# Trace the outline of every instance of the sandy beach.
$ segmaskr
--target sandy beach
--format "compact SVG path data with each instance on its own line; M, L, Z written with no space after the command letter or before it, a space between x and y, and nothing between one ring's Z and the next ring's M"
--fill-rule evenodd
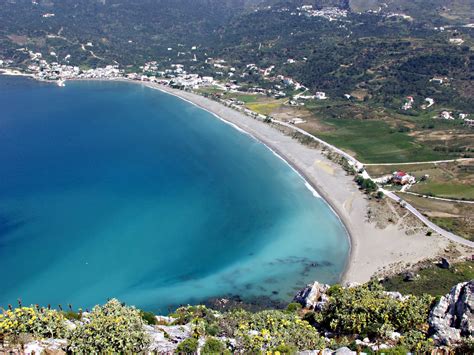
M448 240L438 235L426 236L427 229L411 217L408 213L396 223L387 223L382 225L369 221L367 215L370 203L366 195L359 191L351 176L344 171L341 166L328 159L320 150L306 146L268 124L252 118L217 102L193 93L183 91L156 84L145 83L146 86L160 90L184 99L212 113L227 122L244 131L267 146L294 167L325 200L336 213L344 224L349 234L351 245L350 255L345 272L342 276L342 283L367 282L373 275L383 273L386 269L402 270L408 265L445 254L446 248L451 245ZM407 220L416 225L415 231L407 231ZM461 253L466 251L462 247L458 247Z
M34 78L34 75L21 72L21 71L13 69L0 69L0 75L11 76L18 76L29 77Z

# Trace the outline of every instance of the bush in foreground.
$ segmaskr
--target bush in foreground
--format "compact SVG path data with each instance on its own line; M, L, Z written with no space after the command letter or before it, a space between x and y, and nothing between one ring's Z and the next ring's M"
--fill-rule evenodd
M224 344L219 340L214 338L208 338L205 343L201 351L202 354L207 354L205 355L212 354L222 354L226 352L226 348Z
M199 344L198 339L194 338L188 338L180 343L177 348L176 352L180 354L193 354L197 352Z
M115 299L113 299L103 306L95 306L90 314L85 317L87 319L68 334L69 346L69 350L75 353L110 353L115 352L134 353L142 351L147 347L149 340L144 330L144 323L139 311L132 307L125 306Z
M62 314L54 310L44 309L45 308L38 309L34 307L21 307L14 310L8 310L0 314L0 335L4 338L10 337L13 341L19 336L26 333L31 334L35 337L55 337L59 338L64 337L66 333L65 318Z
M237 350L247 353L257 353L263 351L272 351L281 346L287 346L292 349L301 350L310 350L321 349L325 347L325 343L315 328L295 314L291 314L287 312L272 310L255 313L251 313L244 311L236 311L227 313L220 319L221 327L224 331L226 337L235 337L237 341Z
M321 326L341 334L357 334L377 338L383 338L392 331L405 332L412 330L426 330L428 317L433 297L426 295L420 297L408 296L403 299L397 299L387 294L380 285L373 283L350 288L334 287L330 288L330 300L328 305L321 314L316 315Z

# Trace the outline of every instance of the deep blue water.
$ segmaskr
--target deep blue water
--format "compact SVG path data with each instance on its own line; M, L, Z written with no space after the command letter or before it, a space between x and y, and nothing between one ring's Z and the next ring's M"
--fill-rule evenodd
M297 174L263 145L200 109L175 97L139 85L104 82L68 82L65 88L24 79L0 76L0 307L22 298L23 303L58 304L86 308L113 297L149 310L163 310L170 305L201 302L209 297L231 294L243 297L268 296L276 300L289 301L297 288L314 279L335 283L343 270L348 252L348 240L343 226L322 199L314 197Z

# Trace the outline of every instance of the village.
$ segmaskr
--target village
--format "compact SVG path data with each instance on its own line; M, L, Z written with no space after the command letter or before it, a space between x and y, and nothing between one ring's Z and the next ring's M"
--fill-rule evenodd
M214 75L202 76L198 74L188 72L183 64L169 64L167 68L163 68L163 64L156 61L150 61L139 67L140 71L129 72L116 64L95 68L85 69L67 64L70 58L69 54L61 61L55 52L48 53L48 57L54 57L58 61L48 62L43 54L23 48L19 50L28 54L30 63L27 67L27 73L38 80L55 82L60 86L64 86L66 80L83 79L111 80L122 79L156 83L184 90L198 90L204 87L214 88L226 92L238 94L251 94L260 95L277 99L288 98L283 103L288 106L299 107L305 106L309 100L325 100L329 99L328 95L322 91L311 92L307 87L292 78L279 74L274 74L275 66L260 68L254 63L247 64L243 70L238 70L227 63L224 59L208 58L204 61L213 69ZM467 127L474 127L474 119L470 118L468 113L442 110L434 117L446 120L462 120ZM253 111L245 107L244 103L226 98L223 103L249 115L263 120L268 119L267 115ZM249 74L259 75L264 81L271 83L271 87L247 86L243 87L240 83L244 81ZM415 109L415 96L408 96L401 107L402 111L409 111ZM432 109L436 104L434 99L427 97L419 107L422 110ZM310 4L298 9L310 16L319 16L319 10L313 10ZM0 60L0 68L8 69L13 62L8 60ZM293 124L301 124L307 122L297 116L287 121ZM447 78L433 77L430 81L441 85L448 80ZM338 12L332 13L333 9L329 8L324 10L332 16L344 16ZM297 61L293 58L287 58L287 64L291 65ZM353 99L350 94L344 94L343 98L347 100ZM87 46L93 46L89 42Z

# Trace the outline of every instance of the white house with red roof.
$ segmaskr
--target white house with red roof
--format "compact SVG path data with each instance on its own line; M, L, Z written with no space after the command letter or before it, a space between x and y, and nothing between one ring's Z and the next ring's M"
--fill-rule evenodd
M392 180L394 183L402 185L408 184L412 184L416 182L416 178L415 177L410 175L405 172L401 171L397 171L393 173Z

